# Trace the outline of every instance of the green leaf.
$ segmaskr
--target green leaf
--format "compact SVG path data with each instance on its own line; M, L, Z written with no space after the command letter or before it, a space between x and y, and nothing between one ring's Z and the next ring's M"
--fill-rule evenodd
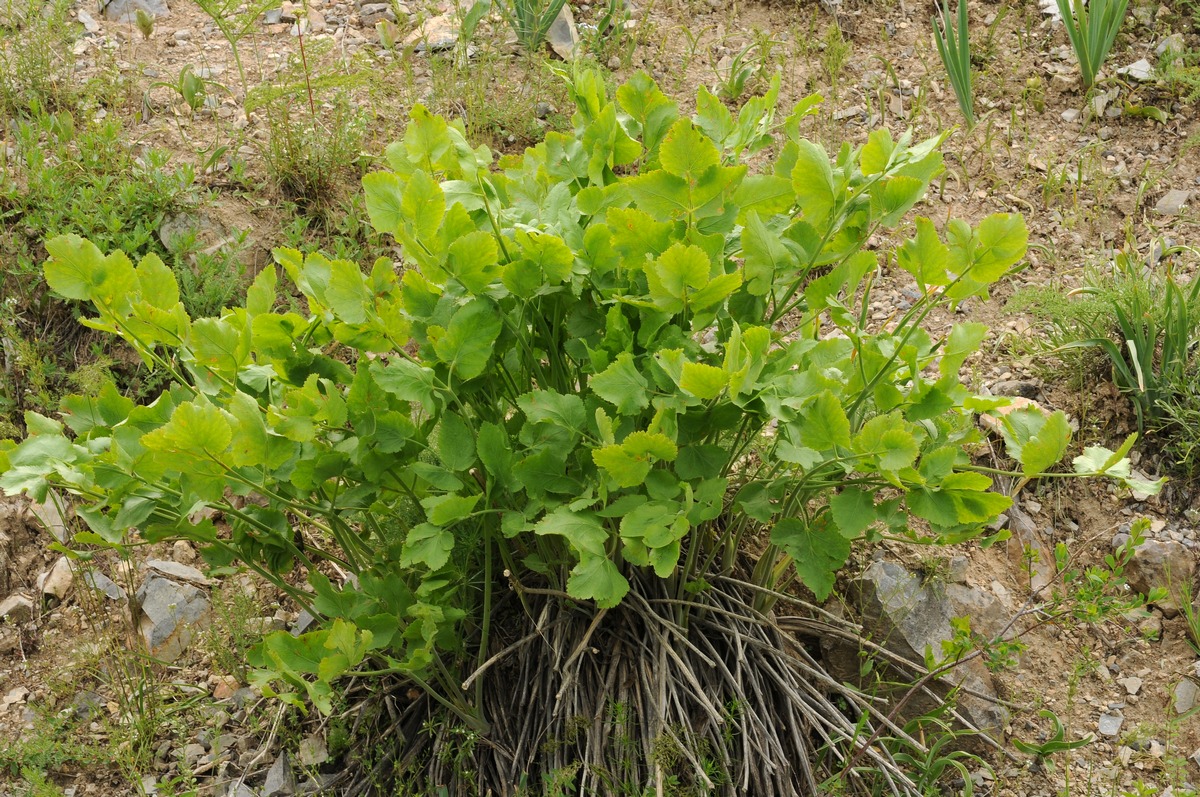
M892 155L896 148L890 132L885 128L880 128L870 133L867 143L863 146L860 156L860 169L864 175L873 175L882 173L890 163Z
M832 167L827 154L821 146L807 140L797 141L797 158L791 174L792 184L797 201L807 223L818 229L823 229L836 203L836 192L833 179Z
M547 423L578 433L584 426L587 420L586 411L582 400L578 395L570 394L564 395L551 390L539 390L519 396L516 402L530 424Z
M403 187L398 177L393 173L382 171L367 173L362 179L368 216L372 226L377 232L395 235L404 225L403 197Z
M605 548L609 535L598 516L592 512L574 512L564 506L560 506L537 523L533 531L540 536L555 535L563 537L579 555L590 554L600 557L605 557Z
M802 415L795 427L797 433L794 442L798 445L818 450L825 450L850 446L850 423L838 399L830 390L825 390L805 405Z
M438 389L436 373L431 369L406 359L396 359L385 366L373 361L369 366L371 375L379 387L405 401L418 402L428 407L434 406L434 396Z
M465 471L474 465L476 450L474 433L461 417L453 413L445 413L440 420L436 451L443 464L452 471Z
M423 563L432 570L438 570L445 566L454 547L455 541L453 534L446 530L430 523L422 523L412 528L406 537L400 560L401 565L410 566L419 563Z
M960 368L967 358L978 350L988 331L988 327L984 324L975 322L954 325L942 349L942 357L939 363L939 372L944 376L957 375Z
M723 392L729 380L729 374L722 369L714 366L700 363L684 362L682 369L682 375L679 385L682 389L702 400L710 400L715 398Z
M448 526L469 516L480 498L479 494L465 496L451 495L432 496L422 500L421 504L426 511L429 522L438 526Z
M437 327L429 326L429 334L435 351L440 360L450 366L464 380L472 379L482 374L486 367L502 325L501 319L492 306L485 300L475 299L458 309L454 314L447 329L438 334Z
M615 407L620 414L630 416L649 406L649 398L647 392L648 382L635 366L633 355L623 351L612 364L602 372L591 379L589 385L594 392Z
M856 487L848 487L830 499L830 507L833 521L840 533L848 539L856 539L878 518L874 501L874 493Z
M249 360L249 340L229 319L203 318L195 321L192 326L191 345L197 364L231 381L235 378L239 368Z
M673 124L663 140L659 154L661 166L670 174L695 182L709 169L720 165L720 155L715 144L686 118L680 118Z
M626 488L640 486L653 466L649 458L636 456L620 445L609 445L592 451L592 457L595 464L606 472L619 487Z
M581 556L579 564L573 568L567 582L567 592L573 597L581 599L593 599L599 608L612 608L618 605L629 590L629 583L613 562L603 555L586 554Z
M352 324L361 324L367 320L367 306L371 296L366 286L364 277L358 265L346 260L335 260L330 263L330 273L329 282L325 292L325 302L339 320Z
M950 261L950 250L940 239L932 222L925 218L918 218L915 223L917 235L912 239L906 240L897 252L897 263L906 271L914 276L920 288L924 290L929 286L943 286L949 284L951 278L946 272Z
M814 594L818 602L826 600L832 591L837 571L845 565L851 550L850 541L835 529L820 523L808 526L797 518L784 518L775 525L771 535L771 541L792 557L797 573L803 582Z
M167 424L143 436L141 442L147 449L169 453L185 452L219 459L221 454L228 448L232 439L232 430L229 420L221 410L206 401L197 401L182 403L176 408Z
M988 216L978 226L976 230L977 247L974 253L974 266L969 275L973 280L986 283L994 281L1002 276L1025 255L1028 241L1028 232L1022 215L1005 213Z
M1037 424L1037 431L1023 441L1017 459L1022 463L1022 472L1027 476L1033 476L1044 472L1058 463L1065 454L1072 434L1066 414L1058 410L1045 418L1040 411L1032 410L1038 418L1044 418L1043 422ZM1019 410L1009 416L1023 411Z
M174 273L155 253L149 253L142 258L136 268L141 298L152 306L166 310L171 310L179 300L179 287ZM274 274L273 267L264 270Z
M59 235L45 242L45 247L50 256L44 267L44 273L47 283L56 293L68 299L89 300L106 279L105 257L95 245L77 235Z
M705 252L697 246L676 243L645 269L650 295L658 307L666 312L675 313L685 309L690 291L702 287L708 283L711 264Z
M400 207L402 223L408 226L414 239L428 246L435 238L445 216L446 208L445 196L440 185L424 171L418 170L410 175L403 191Z

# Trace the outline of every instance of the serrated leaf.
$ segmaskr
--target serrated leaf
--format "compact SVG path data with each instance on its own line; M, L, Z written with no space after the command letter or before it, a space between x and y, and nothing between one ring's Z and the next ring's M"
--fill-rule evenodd
M409 360L397 359L385 366L373 361L369 366L371 375L379 387L404 401L417 402L429 407L433 405L435 393L438 389L436 373L431 369Z
M626 488L638 486L643 483L652 466L652 462L646 457L639 457L629 452L620 445L610 445L592 450L592 458L595 464L607 473L619 487Z
M856 487L847 487L830 499L830 508L833 521L840 533L848 539L856 539L878 518L874 501L874 493Z
M465 471L475 464L475 439L473 431L459 416L453 413L445 413L439 422L436 451L443 464L452 471Z
M421 562L432 570L438 570L445 566L454 547L455 541L453 534L447 530L429 523L422 523L412 528L406 537L399 563L407 567Z
M588 385L596 394L614 406L621 415L635 415L641 410L649 406L649 398L647 392L648 382L635 366L633 355L623 351L605 370L591 379Z
M567 592L574 598L594 600L598 608L612 608L618 605L629 590L629 583L613 562L603 555L586 554L581 556L579 564L573 568L567 582Z
M669 173L694 182L700 178L707 170L720 164L720 155L715 144L686 118L681 118L674 123L664 138L660 147L659 156L662 167Z
M481 496L477 494L468 496L452 495L435 495L421 500L422 507L426 510L428 521L437 526L448 526L469 516Z
M609 535L598 516L592 512L575 512L566 507L560 506L537 523L533 531L540 536L557 535L563 537L578 554L590 554L601 557L605 557L605 548Z
M700 363L684 362L682 369L682 376L679 383L680 388L702 400L710 400L715 398L723 392L729 380L729 374L722 369L714 366Z
M475 299L457 310L452 317L448 327L433 342L434 350L440 360L448 365L464 380L470 380L482 374L486 367L502 325L499 315L489 303L481 299Z
M830 390L825 390L805 405L801 416L795 426L796 434L795 442L808 448L823 450L850 446L850 423L838 399Z
M800 140L797 144L795 164L791 173L792 186L799 206L807 223L818 229L823 229L836 203L836 195L831 164L825 150L819 145L807 140Z
M836 530L825 525L818 524L811 527L796 518L785 518L776 523L771 535L771 541L792 557L797 574L820 603L826 600L832 591L837 571L845 565L851 550L850 541Z

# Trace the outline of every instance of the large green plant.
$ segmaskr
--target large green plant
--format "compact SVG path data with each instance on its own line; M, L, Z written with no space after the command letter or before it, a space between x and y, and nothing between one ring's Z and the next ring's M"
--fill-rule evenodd
M276 310L276 271L261 272L242 306L211 319L186 316L171 272L152 255L137 264L73 236L50 241L46 279L62 296L91 302L97 314L84 323L119 336L175 380L154 403L139 407L112 391L67 399L62 422L31 414L29 439L0 453L0 488L41 498L52 485L76 493L86 530L76 543L125 544L138 540L189 538L219 567L240 559L328 619L314 633L269 636L255 661L283 699L330 710L333 682L346 672L402 672L478 732L489 730L480 692L463 691L464 673L488 667L493 607L510 589L613 609L642 584L655 583L677 629L726 576L745 572L762 610L793 577L823 601L856 540L892 537L943 543L971 538L1011 503L971 461L972 412L998 403L970 395L957 374L985 336L984 325L966 322L935 338L920 325L934 309L984 292L1023 256L1027 235L1021 217L1000 213L973 226L952 220L942 235L923 217L894 253L867 250L868 238L898 225L942 167L937 138L915 145L877 130L861 148L842 147L833 158L798 132L812 98L781 123L774 118L778 82L736 116L704 88L689 119L642 73L607 98L600 75L585 71L573 79L574 129L492 167L492 153L468 146L461 129L416 106L402 141L386 150L390 168L364 178L370 221L402 245L404 269L382 258L365 275L355 263L279 249L275 258L308 303L307 313ZM1068 445L1065 416L1012 413L1008 448L1030 477L1055 465ZM870 288L885 262L915 281L923 298L886 325L869 323ZM1077 468L1087 474L1128 467L1120 456L1096 449ZM778 142L771 169L755 175L740 161ZM306 567L314 594L298 592L283 576L297 561ZM850 724L855 725L832 708L819 722ZM727 733L723 755L746 756ZM337 570L351 576L338 588L324 574ZM750 539L761 540L757 560L743 553ZM781 778L794 771L782 746Z

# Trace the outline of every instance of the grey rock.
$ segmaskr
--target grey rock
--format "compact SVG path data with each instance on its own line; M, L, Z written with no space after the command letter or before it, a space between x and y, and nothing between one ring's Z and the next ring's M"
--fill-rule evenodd
M1101 715L1099 719L1098 728L1100 734L1104 736L1114 737L1118 735L1124 720L1124 716L1118 711L1113 711Z
M1006 380L994 383L990 388L992 394L997 396L1020 397L1031 399L1037 399L1041 394L1041 387L1035 383L1019 380Z
M182 759L189 768L194 768L205 755L207 751L203 745L196 743L191 743L183 747L180 753Z
M33 617L34 607L33 599L21 594L12 594L0 602L0 618L15 623L21 623L29 621Z
M29 508L38 524L55 538L59 543L65 543L67 538L67 530L65 518L66 510L66 505L62 498L54 491L50 491L44 502L32 502Z
M103 594L108 598L115 601L124 600L127 596L125 589L104 574L96 570L86 570L83 576L84 582L93 589Z
M459 39L459 31L452 17L446 14L442 14L428 19L406 37L403 42L404 46L413 46L414 52L421 53L429 51L434 52L446 50L453 48Z
M1137 695L1143 686L1143 679L1135 676L1124 677L1116 680L1126 691L1127 695Z
M947 577L948 581L958 584L966 584L970 561L968 557L964 556L956 556L951 558L948 564L948 573Z
M1117 69L1117 73L1130 78L1130 79L1144 82L1154 79L1154 70L1150 63L1145 59L1140 59L1128 65Z
M172 253L178 253L187 243L198 249L210 248L229 238L229 232L224 226L204 214L180 213L165 219L158 231L159 237L165 248ZM208 80L218 76L224 71L221 67L211 66L198 68L194 73L201 79Z
M1080 117L1080 111L1076 109L1069 109L1062 112L1061 115L1062 119L1067 122L1074 122Z
M568 3L564 3L558 15L551 25L547 33L547 40L552 50L565 61L573 61L579 46L580 41L572 10Z
M263 23L269 25L280 24L282 21L282 10L279 8L274 8L266 11L263 16Z
M169 16L170 12L169 8L164 0L110 0L103 6L103 15L107 20L129 23L135 22L137 11L142 10L156 18Z
M1175 687L1172 693L1173 707L1176 714L1181 715L1186 713L1195 707L1200 697L1200 686L1190 678L1183 678Z
M295 794L297 790L297 785L294 773L287 753L282 751L268 771L261 793L263 797L288 797Z
M1130 586L1142 595L1148 595L1152 589L1162 588L1167 590L1167 596L1155 604L1169 620L1181 612L1185 594L1190 586L1195 572L1195 560L1193 555L1181 542L1149 540L1136 548L1125 570L1126 579Z
M151 655L166 661L173 661L179 657L190 643L194 633L194 629L207 621L211 605L202 590L191 584L181 584L152 573L139 589L136 597L141 609L140 630Z
M304 767L313 768L329 760L329 755L325 738L319 734L312 734L301 741L299 746L298 755L299 761Z
M922 662L927 648L940 655L942 643L953 638L951 620L956 617L969 616L974 630L989 636L1000 633L1006 623L1002 606L993 595L958 584L923 585L917 577L898 564L880 560L872 563L852 585L852 597L861 612L864 630L871 638L913 661ZM961 686L986 697L978 697L962 692L958 697L959 708L971 723L987 732L998 732L1007 723L1008 713L1000 704L988 698L996 695L991 675L978 659L951 671L943 680L941 691L947 692L951 686ZM924 710L918 705L913 710Z
M171 579L185 582L200 586L208 586L213 582L200 571L188 565L168 560L146 560L143 565L143 569L154 572Z
M78 21L83 25L86 33L98 33L101 29L99 22L87 11L80 8L77 12Z
M1157 202L1154 209L1159 215L1172 216L1180 214L1186 206L1191 195L1191 191L1180 189L1171 189Z
M1160 57L1165 55L1169 51L1178 54L1185 52L1186 46L1182 34L1178 33L1173 33L1166 37L1156 46L1155 53Z
M103 696L96 692L89 690L83 690L75 695L70 705L70 710L76 719L85 719L96 716L104 709L106 702Z
M362 6L360 10L360 21L364 27L374 26L376 22L385 19L393 23L397 21L396 16L390 4L386 3L370 3Z
M304 633L312 626L315 621L315 617L306 609L300 611L299 614L290 631L293 637L297 637Z
M38 578L38 587L45 602L55 605L65 599L73 584L73 574L68 559L64 556L58 559L49 571L42 573Z

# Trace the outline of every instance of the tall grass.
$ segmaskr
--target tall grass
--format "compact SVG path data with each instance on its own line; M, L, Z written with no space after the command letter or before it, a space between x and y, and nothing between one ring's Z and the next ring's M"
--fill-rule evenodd
M1056 0L1069 38L1080 65L1084 90L1090 90L1094 84L1096 76L1114 41L1126 14L1129 0L1090 0L1085 4L1084 0Z
M966 0L959 0L956 18L947 7L938 2L940 21L936 16L933 21L934 33L938 51L969 129L975 125L973 89L971 71L970 44L968 34L968 16Z

